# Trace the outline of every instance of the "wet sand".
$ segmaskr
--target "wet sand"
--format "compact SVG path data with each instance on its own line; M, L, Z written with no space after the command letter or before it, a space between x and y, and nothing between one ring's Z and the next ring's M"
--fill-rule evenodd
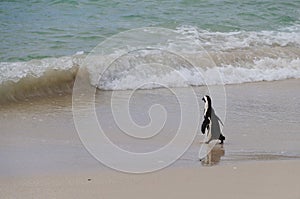
M226 86L227 102L227 108L224 132L226 139L224 146L217 145L213 150L203 161L199 161L198 154L203 136L199 132L194 142L184 155L175 163L169 167L159 172L146 175L128 175L113 171L99 163L86 151L79 138L73 122L71 106L71 96L61 96L15 103L8 105L1 105L0 114L1 133L0 148L0 198L72 198L77 197L93 198L102 196L104 198L160 198L171 197L175 198L208 196L217 198L221 197L228 198L299 198L298 184L300 151L300 128L299 124L300 114L300 80L292 80L252 83ZM161 136L150 142L137 143L121 135L111 119L109 109L109 102L110 92L98 92L96 108L98 116L110 134L110 138L125 149L139 152L150 151L162 146L172 135L167 132L174 132L173 125L178 121L175 105L167 92L161 89L138 91L135 101L132 114L138 123L144 124L148 121L146 112L142 110L155 102L166 104L167 109L174 111ZM207 91L205 87L198 87L199 102Z

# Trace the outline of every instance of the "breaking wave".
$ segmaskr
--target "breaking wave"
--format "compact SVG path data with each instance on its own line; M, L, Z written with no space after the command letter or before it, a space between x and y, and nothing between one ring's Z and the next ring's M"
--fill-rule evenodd
M26 62L0 62L0 102L19 100L37 96L44 96L71 93L73 84L79 67L87 67L91 84L103 90L120 90L140 88L149 89L156 88L162 85L173 87L185 87L191 85L235 84L260 81L273 81L294 78L300 78L300 25L295 26L276 31L248 32L244 31L223 33L219 32L211 32L199 29L197 27L185 26L178 27L175 31L187 39L180 43L172 43L171 39L168 44L153 50L145 48L125 56L116 51L113 57L117 58L103 74L99 81L98 77L102 70L95 63L91 66L83 64L87 55L82 52L71 56L33 60ZM95 57L95 61L107 58L105 56ZM217 77L216 73L222 78Z

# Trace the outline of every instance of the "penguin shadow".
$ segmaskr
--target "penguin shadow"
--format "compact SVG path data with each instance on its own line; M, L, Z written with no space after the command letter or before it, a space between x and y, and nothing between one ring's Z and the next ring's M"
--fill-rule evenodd
M204 158L200 160L202 165L205 166L213 166L219 164L221 160L221 157L225 155L225 149L222 144L216 144L212 149Z

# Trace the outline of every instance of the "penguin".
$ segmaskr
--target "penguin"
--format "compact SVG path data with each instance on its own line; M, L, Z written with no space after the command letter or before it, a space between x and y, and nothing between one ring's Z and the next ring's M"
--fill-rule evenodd
M204 119L201 128L202 133L207 135L207 139L206 143L208 143L212 140L216 140L217 139L221 141L220 144L223 144L225 139L225 136L222 134L219 122L224 126L224 125L220 118L216 115L214 110L212 107L212 103L211 98L207 95L205 95L202 99L204 102L205 103L204 108Z

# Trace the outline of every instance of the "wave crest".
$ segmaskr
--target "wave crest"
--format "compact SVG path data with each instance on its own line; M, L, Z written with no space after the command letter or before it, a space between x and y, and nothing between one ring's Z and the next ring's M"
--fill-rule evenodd
M160 52L151 51L146 49L139 51L138 57L122 56L122 52L114 51L113 57L119 58L103 75L99 82L98 78L101 71L98 65L82 66L86 55L82 52L75 55L57 58L50 58L25 62L0 62L0 102L6 102L26 99L30 97L43 96L71 93L74 81L79 67L87 67L91 84L103 90L122 90L139 88L146 89L157 88L163 85L173 87L184 87L192 85L234 84L248 82L281 80L291 78L300 78L300 26L296 25L283 30L254 32L211 32L194 27L186 26L179 27L174 31L183 36L179 43L170 41L167 45L159 47ZM192 67L184 60L179 57L187 58L193 63ZM103 59L109 54L101 57L96 57L95 61ZM199 70L203 76L197 75ZM161 65L171 67L167 69ZM157 64L148 64L154 61ZM217 76L221 76L222 82Z

